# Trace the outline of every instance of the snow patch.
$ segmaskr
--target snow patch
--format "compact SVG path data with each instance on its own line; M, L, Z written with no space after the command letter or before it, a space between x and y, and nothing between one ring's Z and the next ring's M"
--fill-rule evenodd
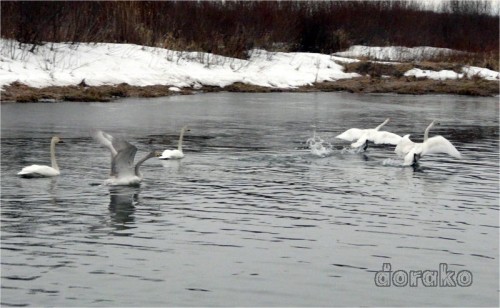
M13 40L0 39L0 88L17 81L35 87L79 85L84 79L87 86L114 85L125 83L134 86L163 85L170 86L171 91L177 91L185 87L199 89L205 86L216 86L223 87L237 82L252 85L277 88L294 88L319 82L360 77L358 73L346 73L341 63L346 63L360 61L346 57L371 57L382 60L405 61L418 59L439 53L444 54L457 51L442 48L424 47L407 48L403 47L377 47L353 46L347 51L334 54L269 52L265 50L255 49L249 51L247 60L232 58L208 53L179 51L129 44L99 43L47 43L37 47L31 52L32 45L21 44ZM404 76L424 77L441 80L475 76L490 80L499 80L499 73L488 69L466 66L461 73L445 70L437 72L428 70L413 69L406 72Z

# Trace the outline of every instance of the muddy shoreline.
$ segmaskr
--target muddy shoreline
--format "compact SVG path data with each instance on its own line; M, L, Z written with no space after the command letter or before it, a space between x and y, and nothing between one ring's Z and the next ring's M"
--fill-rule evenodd
M317 83L292 89L272 88L236 83L224 87L210 86L204 86L200 88L182 88L178 90L172 90L170 85L138 86L133 86L126 84L95 86L90 86L83 84L72 86L53 86L42 88L30 87L20 83L14 83L3 88L0 97L1 103L24 102L59 102L63 101L86 102L107 102L126 97L157 97L173 95L186 95L204 92L219 92L223 91L232 92L260 93L279 92L332 92L339 91L355 93L389 93L418 95L429 94L448 94L474 96L494 96L499 95L499 82L485 80L480 78L474 79L442 80L419 79L412 77L388 78L361 77L357 78Z

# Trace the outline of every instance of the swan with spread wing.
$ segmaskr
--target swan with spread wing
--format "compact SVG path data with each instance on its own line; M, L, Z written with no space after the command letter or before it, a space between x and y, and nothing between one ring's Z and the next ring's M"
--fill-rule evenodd
M441 136L428 137L430 129L435 125L440 125L434 121L432 121L425 130L423 143L416 143L411 141L408 134L402 137L395 149L395 153L404 159L403 165L408 166L413 165L417 165L421 157L427 155L440 153L449 155L456 158L461 158L461 155L457 149L445 138Z
M139 185L143 178L143 176L139 169L142 164L147 160L153 157L158 157L161 153L157 151L152 151L134 165L134 160L137 149L135 146L122 139L114 137L100 130L94 130L92 133L92 137L102 145L109 149L111 155L111 167L110 178L105 181L105 185L118 185L135 186Z
M356 141L351 144L351 147L356 148L363 146L363 150L366 150L368 146L368 142L372 142L376 144L387 144L396 145L401 141L401 136L390 132L384 131L379 130L391 120L388 117L384 122L375 128L371 129L364 129L352 128L334 137L348 141Z

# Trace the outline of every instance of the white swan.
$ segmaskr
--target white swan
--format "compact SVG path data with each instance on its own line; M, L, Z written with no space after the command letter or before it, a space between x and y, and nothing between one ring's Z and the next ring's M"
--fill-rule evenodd
M441 136L428 137L430 129L436 124L440 125L433 120L426 129L424 135L424 139L422 143L414 143L409 138L409 134L405 135L397 145L395 149L395 153L404 158L404 166L416 165L421 157L425 155L442 153L457 158L461 158L461 155L455 147L445 138Z
M161 153L157 151L152 151L134 165L133 163L137 148L123 139L116 138L102 131L94 130L92 133L92 137L102 145L109 149L111 153L111 167L110 178L105 181L105 185L111 185L115 186L120 185L135 186L139 185L143 178L142 174L139 170L140 166L148 159L154 157L158 157Z
M51 138L50 150L51 162L51 166L41 165L32 165L24 168L17 174L23 177L28 178L51 177L60 175L60 171L56 161L55 152L55 145L62 141L57 135Z
M352 128L334 137L348 141L356 141L350 145L351 147L356 148L363 146L363 149L366 150L368 146L368 141L372 142L376 144L390 144L395 145L399 143L401 139L401 136L390 132L384 131L379 131L382 127L388 123L390 119L388 118L381 124L373 129L364 129Z
M184 156L182 149L183 136L186 131L191 131L186 127L188 126L185 126L181 128L178 144L178 149L172 150L164 150L159 159L165 160L170 159L182 159Z

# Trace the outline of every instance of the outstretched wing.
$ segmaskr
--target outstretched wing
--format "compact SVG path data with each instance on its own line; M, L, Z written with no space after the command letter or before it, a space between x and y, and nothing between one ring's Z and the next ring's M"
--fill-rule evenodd
M124 174L133 173L133 163L137 148L126 141L120 138L116 138L111 135L99 130L92 130L91 134L94 139L104 146L110 151L111 155L111 169L110 176L118 176Z
M396 134L390 132L384 131L377 131L372 134L368 140L372 141L376 144L387 144L396 145L401 141L402 137Z
M120 149L117 154L112 158L111 167L111 176L122 177L130 176L134 175L134 158L137 151L137 148L129 143L123 140L119 140L120 144L116 145L120 147Z
M338 135L334 138L344 139L343 140L349 141L353 141L358 139L363 135L365 130L364 129L352 128Z
M107 148L111 153L112 157L116 156L116 155L118 151L114 148L113 143L114 137L102 131L98 130L92 130L91 134L92 138Z
M428 138L426 142L425 141L425 146L422 152L422 156L423 155L442 153L447 154L453 157L457 158L461 158L461 155L455 147L445 138L441 136L433 136L435 137Z

